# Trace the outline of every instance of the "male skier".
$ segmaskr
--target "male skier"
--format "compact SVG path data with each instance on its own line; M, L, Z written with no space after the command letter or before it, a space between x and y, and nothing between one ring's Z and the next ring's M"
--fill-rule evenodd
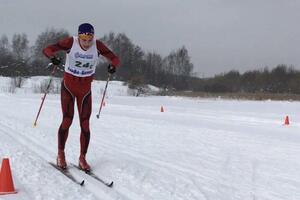
M86 154L89 146L90 134L89 121L92 108L91 85L100 54L105 57L112 63L108 67L108 72L111 74L115 73L116 68L119 64L119 58L100 41L95 39L94 34L94 29L92 25L88 23L84 23L79 26L77 36L69 37L59 41L55 44L50 45L43 49L44 55L50 59L53 65L61 65L61 60L55 54L56 52L61 50L66 52L66 59L63 80L61 87L61 104L63 119L58 131L58 145L57 166L63 169L66 169L67 165L64 152L66 140L67 140L69 128L71 126L74 114L74 104L76 99L80 122L81 131L80 138L80 145L79 168L85 171L89 171L90 167L86 160Z

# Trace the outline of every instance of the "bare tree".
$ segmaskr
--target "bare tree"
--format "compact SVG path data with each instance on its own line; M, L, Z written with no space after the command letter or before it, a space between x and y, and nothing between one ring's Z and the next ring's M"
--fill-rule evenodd
M6 35L2 35L0 39L0 50L5 50L9 51L9 41L7 36Z
M12 40L12 48L14 56L19 60L23 60L24 61L28 56L29 52L29 48L28 44L29 42L27 38L27 35L23 33L24 34L14 34Z
M0 75L3 76L10 76L13 74L14 70L12 65L16 62L15 61L11 51L10 52L10 48L9 41L6 35L3 35L0 39Z
M50 28L52 29L47 29L39 35L35 43L35 47L34 50L35 56L39 58L45 56L42 54L42 50L47 46L51 44L57 43L59 40L69 36L69 34L66 30L62 29L58 30L59 29Z
M164 69L165 71L174 75L185 76L190 76L193 69L193 65L190 60L187 49L183 46L183 47L179 49L176 51L171 52L164 60Z
M49 63L48 59L43 55L42 50L47 46L51 44L57 43L59 40L69 36L69 33L65 30L63 29L59 30L55 29L51 28L53 29L47 29L39 35L35 43L35 45L33 51L33 57L34 57L31 62L32 68L32 74L39 75L46 75L50 73L46 70L45 71L45 66ZM60 54L57 54L62 58L64 58L64 55L62 51Z

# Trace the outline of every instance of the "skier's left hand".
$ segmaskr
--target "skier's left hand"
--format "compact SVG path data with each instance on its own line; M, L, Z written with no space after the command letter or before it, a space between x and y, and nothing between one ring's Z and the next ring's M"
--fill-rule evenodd
M58 57L54 56L50 58L50 59L52 63L52 64L57 66L61 64L61 59Z
M116 67L110 64L109 66L108 64L108 73L112 74L116 72Z

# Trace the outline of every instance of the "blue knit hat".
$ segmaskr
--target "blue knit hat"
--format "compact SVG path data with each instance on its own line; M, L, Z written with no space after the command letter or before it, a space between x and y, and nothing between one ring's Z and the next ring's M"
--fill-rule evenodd
M94 34L94 28L91 24L87 23L84 23L80 25L78 29L78 34Z

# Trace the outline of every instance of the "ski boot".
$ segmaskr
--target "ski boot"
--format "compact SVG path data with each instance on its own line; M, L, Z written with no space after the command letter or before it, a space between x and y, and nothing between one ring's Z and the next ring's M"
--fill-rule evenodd
M79 158L79 165L78 165L80 169L86 172L90 172L91 169L85 158L85 155L81 154Z
M67 164L65 159L65 155L64 151L60 150L58 151L57 162L57 166L62 169L63 169L63 170L67 168Z

